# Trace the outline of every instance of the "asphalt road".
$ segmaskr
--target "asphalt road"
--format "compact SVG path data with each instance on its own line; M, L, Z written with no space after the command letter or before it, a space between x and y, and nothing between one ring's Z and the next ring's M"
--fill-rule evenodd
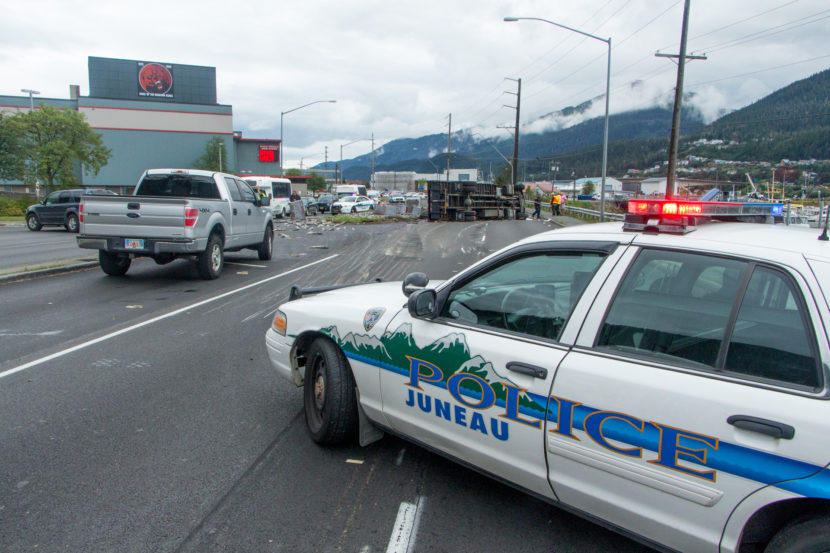
M84 257L93 260L97 260L97 252L90 250L82 250L76 246L75 234L67 232L63 227L51 226L45 227L39 232L31 232L22 224L7 224L0 227L0 274L5 269L15 266L26 265L32 267L45 267L51 265L56 261L71 258Z
M0 284L0 552L380 552L387 551L401 503L419 505L415 551L646 551L642 546L404 441L389 436L368 447L319 448L306 436L300 389L278 378L269 366L263 337L278 303L286 299L290 285L317 286L374 279L399 280L409 271L424 271L433 279L444 279L481 257L518 239L551 228L551 224L519 221L485 223L427 223L329 227L279 223L273 260L261 263L253 251L229 254L219 280L201 281L194 266L183 259L161 267L146 259L135 262L125 278L108 277L97 268ZM0 253L15 242L0 228ZM28 233L36 239L53 234Z

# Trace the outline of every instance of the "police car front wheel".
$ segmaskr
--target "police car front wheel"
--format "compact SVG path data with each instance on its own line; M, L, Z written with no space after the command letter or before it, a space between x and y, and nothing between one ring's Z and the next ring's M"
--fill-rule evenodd
M813 518L796 520L788 525L774 536L764 551L768 553L816 553L830 551L830 515Z
M340 349L331 341L322 337L313 341L306 358L304 386L304 410L308 430L314 442L324 445L347 442L355 437L358 427L358 416L354 378L347 360Z

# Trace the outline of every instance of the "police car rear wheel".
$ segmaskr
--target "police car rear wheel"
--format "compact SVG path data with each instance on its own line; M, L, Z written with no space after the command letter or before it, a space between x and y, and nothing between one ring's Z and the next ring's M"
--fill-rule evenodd
M342 352L329 339L319 337L312 345L307 356L304 385L304 408L307 427L312 438L316 443L325 445L341 443L351 440L356 434L358 423L355 384L348 362Z
M798 520L791 523L775 535L765 549L765 553L818 553L830 551L830 515L802 520Z

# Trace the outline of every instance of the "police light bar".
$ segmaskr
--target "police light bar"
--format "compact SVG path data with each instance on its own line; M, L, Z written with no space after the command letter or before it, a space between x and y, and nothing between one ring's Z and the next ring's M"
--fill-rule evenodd
M744 216L783 216L784 204L764 203L705 202L665 200L628 200L628 212L632 214L659 216L695 216L700 217L733 216L737 217Z
M633 199L628 201L628 211L623 230L677 233L682 234L693 231L697 224L705 220L747 220L751 221L766 220L773 221L775 217L782 217L785 205L778 203L750 203L686 201L658 199Z

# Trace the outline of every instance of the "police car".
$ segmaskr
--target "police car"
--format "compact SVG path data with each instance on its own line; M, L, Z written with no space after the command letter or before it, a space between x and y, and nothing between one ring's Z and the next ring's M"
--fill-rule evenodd
M366 196L345 196L330 205L332 214L345 213L343 214L374 211L374 202Z
M304 389L305 418L311 438L322 445L357 439L365 446L389 431L657 548L681 551L830 551L830 346L828 339L830 280L830 245L817 229L723 221L728 218L780 220L781 204L740 204L631 200L626 222L576 226L533 236L489 256L445 282L432 283L416 272L402 282L360 285L343 290L292 290L292 299L280 307L265 340L275 370Z

